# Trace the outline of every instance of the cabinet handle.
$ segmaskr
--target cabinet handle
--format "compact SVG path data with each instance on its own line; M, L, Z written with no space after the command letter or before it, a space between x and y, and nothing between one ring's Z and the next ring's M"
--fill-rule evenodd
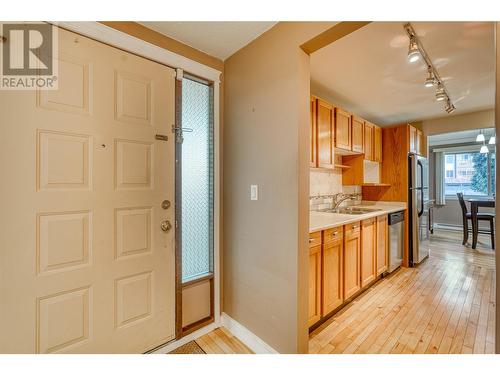
M315 239L311 238L309 239L309 243L311 243L315 241L313 240Z
M336 231L332 233L332 237L337 235L338 233L338 231Z
M355 229L359 227L357 225L353 225L352 228L353 229Z

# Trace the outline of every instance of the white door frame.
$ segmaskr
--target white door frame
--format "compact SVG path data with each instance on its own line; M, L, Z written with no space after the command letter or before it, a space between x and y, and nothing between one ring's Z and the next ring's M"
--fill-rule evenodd
M193 338L209 331L221 325L220 298L220 240L219 236L220 220L220 183L219 179L220 173L219 162L220 150L219 97L220 76L222 72L142 40L97 22L49 22L55 25L93 39L171 67L181 69L192 74L213 82L214 96L214 211L214 322L207 326L181 339L177 344Z

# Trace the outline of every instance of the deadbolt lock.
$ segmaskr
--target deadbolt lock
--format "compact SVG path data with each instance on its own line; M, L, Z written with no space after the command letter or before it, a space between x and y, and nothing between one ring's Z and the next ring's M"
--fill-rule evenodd
M162 201L161 207L164 209L166 209L170 208L171 204L169 200L166 200Z
M169 220L165 220L161 222L161 230L165 232L171 231L172 225Z

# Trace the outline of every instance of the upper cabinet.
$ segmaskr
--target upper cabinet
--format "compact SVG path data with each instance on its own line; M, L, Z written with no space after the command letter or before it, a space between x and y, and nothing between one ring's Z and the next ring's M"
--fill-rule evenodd
M414 127L410 125L409 128L409 151L412 153L417 153L417 129Z
M352 137L352 145L351 150L358 153L364 153L364 141L365 121L358 117L353 115L351 119Z
M374 126L374 158L373 160L380 163L382 162L382 129L378 126Z
M310 99L310 167L317 167L317 118L316 114L317 108L317 102L316 98L311 96Z
M351 114L337 107L335 110L335 147L343 150L350 151L352 150L352 145L351 130L352 132Z
M317 139L317 162L316 166L322 168L327 168L334 169L334 164L334 109L332 105L320 99L316 99L316 103Z
M374 149L375 143L374 134L374 130L375 126L369 122L365 122L364 129L364 150L365 160L374 160L375 158Z
M408 125L409 133L409 152L411 153L415 153L422 156L426 156L426 152L425 152L423 132L420 130L411 125Z

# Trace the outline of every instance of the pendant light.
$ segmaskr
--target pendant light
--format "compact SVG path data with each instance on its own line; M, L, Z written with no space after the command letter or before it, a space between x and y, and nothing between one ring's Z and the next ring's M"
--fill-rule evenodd
M445 110L447 113L451 113L455 110L455 106L451 103L450 99L448 98L446 102Z
M476 138L476 142L484 142L485 140L484 134L483 134L481 130L480 132L477 136Z
M487 146L483 144L483 146L481 146L480 153L483 154L487 154L489 151Z
M490 137L488 144L496 144L496 136L491 136L493 137Z
M420 59L420 53L417 42L415 39L416 38L411 38L410 41L408 53L408 59L410 63L416 62L416 61Z

